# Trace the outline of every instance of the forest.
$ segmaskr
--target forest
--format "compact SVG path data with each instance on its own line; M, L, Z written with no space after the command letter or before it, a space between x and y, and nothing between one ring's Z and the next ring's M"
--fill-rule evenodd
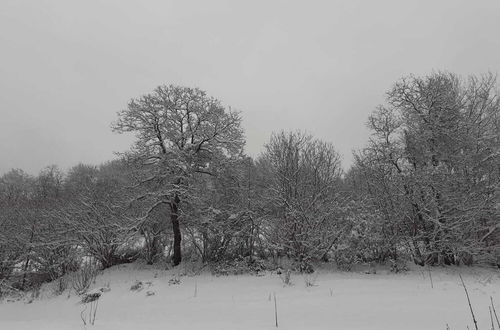
M198 262L218 273L250 273L276 268L279 260L288 260L291 270L309 273L323 263L334 263L340 270L348 271L356 264L385 264L395 272L403 271L408 263L429 266L485 264L500 267L500 92L495 74L463 76L448 72L437 72L424 76L404 76L387 91L385 103L375 108L367 121L371 134L364 148L354 151L354 163L345 169L333 142L323 141L304 131L280 131L273 133L258 157L246 156L242 115L200 89L170 85L160 86L150 93L132 99L111 125L113 132L135 134L135 141L128 151L103 164L79 164L66 171L54 165L44 168L36 177L14 168L0 177L0 295L9 290L29 290L70 273L80 271L89 264L100 269L140 260L148 264L164 263L166 267L174 267L184 262Z

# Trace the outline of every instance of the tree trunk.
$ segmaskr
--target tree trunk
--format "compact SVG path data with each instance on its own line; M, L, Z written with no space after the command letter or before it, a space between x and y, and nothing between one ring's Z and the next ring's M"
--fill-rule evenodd
M179 265L182 259L181 252L181 238L182 240L179 221L178 216L178 207L180 200L177 194L170 203L171 209L171 218L172 226L174 237L173 248L174 252L172 261L174 266Z
M30 251L29 251L26 259L25 264L23 268L23 277L22 279L21 290L23 290L24 292L26 283L30 259L29 255Z
M25 288L29 266L30 260L30 255L32 250L32 246L34 238L35 229L36 223L34 222L31 227L31 231L29 243L29 247L27 253L25 264L23 268L24 274L23 272L23 277L21 287L22 290L26 289Z

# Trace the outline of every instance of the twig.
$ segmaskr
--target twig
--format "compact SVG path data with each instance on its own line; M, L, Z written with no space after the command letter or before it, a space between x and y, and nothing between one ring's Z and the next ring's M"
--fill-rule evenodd
M87 307L87 303L86 305L85 303L84 308L81 312L81 318L84 325L85 327L86 325L87 324L84 315L83 317L85 310L86 312Z
M459 276L461 280L463 287L465 291L468 302L470 309L472 317L474 324L476 330L478 330L477 321L475 318L469 296L468 291L466 287L462 277L460 273Z
M89 304L90 306L90 308L88 316L88 320L89 324L93 325L92 324L92 315L93 311L94 303L92 300Z
M197 297L197 281L195 281L194 296L195 297Z
M496 321L499 329L500 329L500 322L498 318L498 317L493 301L492 297L490 296L491 305L493 312L495 316Z
M495 330L495 328L494 324L492 310L490 305L489 307L489 311L491 323L491 330Z
M275 326L278 327L278 321L277 306L276 294L274 292L274 299L275 315Z
M94 325L95 321L97 308L98 306L98 301L100 300L96 300L95 303L94 309L93 316L91 324Z
M427 267L428 271L431 284L431 288L433 288L433 282L431 273L430 268L429 266Z

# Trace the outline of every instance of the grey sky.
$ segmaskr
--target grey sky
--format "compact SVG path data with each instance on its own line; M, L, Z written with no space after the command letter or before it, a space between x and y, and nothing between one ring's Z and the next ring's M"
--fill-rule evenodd
M149 92L158 85L171 83L199 87L242 112L247 139L247 152L256 156L274 129L302 129L334 143L342 154L346 165L351 162L351 149L363 147L368 137L365 125L369 113L384 100L384 94L397 79L409 73L424 74L443 69L462 74L500 71L500 0L460 0L270 1L92 1L0 0L0 174L15 166L34 174L46 165L57 164L65 169L80 162L97 163L113 158L113 151L126 150L133 138L112 133L109 126L130 98Z

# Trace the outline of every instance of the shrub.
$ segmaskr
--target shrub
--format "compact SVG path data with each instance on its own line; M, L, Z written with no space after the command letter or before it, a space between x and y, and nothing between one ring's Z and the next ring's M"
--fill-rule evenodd
M335 256L335 260L339 270L346 271L351 271L354 263L356 262L356 255L349 249L342 249L344 250L340 250L336 251Z
M246 257L244 258L239 258L235 260L227 260L217 263L212 266L212 274L217 276L224 275L238 275L250 273L251 274L258 274L259 272L266 271L267 267L264 261L260 259Z
M309 287L316 286L317 274L307 273L305 274L304 275L304 280L306 287Z
M300 260L298 268L301 273L311 274L314 273L314 268L312 264L311 259L310 257L305 257Z
M62 276L64 277L61 277L55 281L54 292L55 295L61 295L68 287L68 279L66 276Z
M89 289L90 285L94 282L99 270L95 262L94 263L90 262L91 263L86 263L77 271L73 273L72 280L72 286L78 295L85 293Z
M141 291L144 287L144 285L142 281L135 280L137 281L131 286L130 290L133 291Z
M291 278L291 270L289 269L284 270L286 271L278 271L280 278L285 286L289 286L292 285Z
M399 259L393 260L395 259L390 259L390 271L394 273L399 273L408 271L408 267L407 266L406 261Z

